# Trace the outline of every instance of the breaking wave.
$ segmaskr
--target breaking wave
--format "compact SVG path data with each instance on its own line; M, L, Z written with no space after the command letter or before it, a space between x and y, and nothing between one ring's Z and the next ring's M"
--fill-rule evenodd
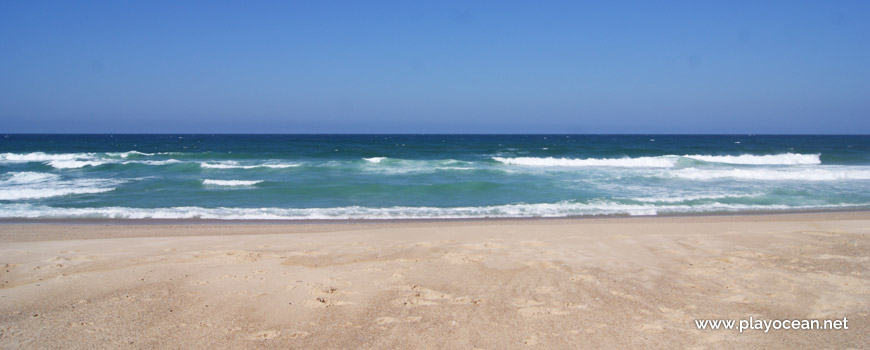
M802 154L787 153L771 155L751 155L747 154L734 156L727 155L723 156L705 155L685 155L681 156L671 155L628 158L588 158L584 159L572 158L537 157L518 157L514 158L492 157L492 159L503 164L512 165L547 167L636 167L665 168L674 167L683 159L713 163L748 165L814 165L821 164L820 154Z
M586 203L565 202L528 204L519 204L473 207L405 207L401 206L382 208L359 207L359 206L327 208L232 208L226 207L214 208L192 207L142 208L114 207L90 208L63 208L25 204L0 205L0 217L11 218L94 218L117 219L208 219L231 220L337 220L370 219L433 219L552 217L615 215L641 216L674 213L733 212L840 208L849 207L853 205L838 204L814 206L760 205L725 204L719 203L693 206L683 205L625 204L606 201Z
M364 158L365 161L372 163L380 163L384 160L388 158L386 157L373 157L369 158Z
M98 166L106 163L105 162L99 161L70 160L53 160L45 163L57 169L64 169L81 168L87 166Z
M518 157L514 158L492 157L492 159L498 162L511 165L550 167L654 167L658 168L667 167L673 167L679 158L675 156L663 156L661 157L618 158L593 158L583 159L561 158L548 157L544 158L536 157Z
M648 203L677 203L694 201L726 199L749 198L761 196L761 194L712 194L708 195L690 195L684 196L662 197L650 197L630 198L630 200Z
M0 162L13 162L17 163L22 162L36 162L59 161L64 161L82 159L92 159L95 157L95 153L74 153L52 154L41 152L33 152L24 154L14 153L4 153L0 154Z
M222 180L206 179L202 181L204 185L225 186L252 186L257 184L263 182L262 180L250 180L252 181L244 180Z
M821 164L820 158L821 154L804 154L784 153L786 154L764 155L749 155L747 154L734 156L688 155L682 157L708 162L732 164L757 165L806 165Z
M689 168L670 171L665 175L691 180L709 180L728 179L773 181L780 180L803 181L826 181L849 180L870 180L870 169L853 167L836 167L832 166L828 168L773 169L768 168L762 169L705 169Z
M85 179L63 180L59 175L34 172L13 172L0 181L0 200L9 200L7 201L30 199L37 199L70 195L79 194L92 194L113 191L115 187L124 181L104 179Z
M242 165L237 162L231 161L226 161L222 162L201 162L199 166L203 168L220 169L243 169L266 168L286 168L297 167L301 164L289 163L267 164Z

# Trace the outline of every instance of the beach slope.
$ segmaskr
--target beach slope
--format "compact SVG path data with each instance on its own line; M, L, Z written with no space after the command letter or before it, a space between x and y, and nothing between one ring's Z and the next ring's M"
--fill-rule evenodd
M764 347L769 348L868 348L870 339L870 212L839 213L600 219L405 222L313 224L157 225L0 224L0 346L7 348L377 348L451 349ZM848 319L848 330L698 330L695 319L747 319L767 320Z

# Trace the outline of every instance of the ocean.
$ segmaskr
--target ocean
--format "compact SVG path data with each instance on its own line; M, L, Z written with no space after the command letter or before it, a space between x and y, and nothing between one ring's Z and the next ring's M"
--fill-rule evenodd
M12 134L0 136L0 219L216 219L227 220L268 219L298 220L478 218L665 215L773 212L870 209L870 136L672 135L199 135L52 135Z

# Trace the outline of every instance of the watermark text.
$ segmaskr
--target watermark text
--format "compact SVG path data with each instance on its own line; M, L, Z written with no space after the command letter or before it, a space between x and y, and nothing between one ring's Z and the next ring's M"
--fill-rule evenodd
M755 319L751 317L748 319L742 319L738 320L728 319L702 319L694 320L697 329L702 330L738 330L741 334L745 330L762 330L765 334L772 330L849 330L847 318L827 320L809 319L779 320L773 320Z

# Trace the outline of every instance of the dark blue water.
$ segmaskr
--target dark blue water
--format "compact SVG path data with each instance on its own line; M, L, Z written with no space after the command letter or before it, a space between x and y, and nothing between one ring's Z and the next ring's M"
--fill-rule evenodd
M870 136L646 135L4 135L0 142L0 218L180 218L265 219L455 218L466 217L542 217L588 215L646 215L684 213L761 212L799 210L867 208L870 204Z

